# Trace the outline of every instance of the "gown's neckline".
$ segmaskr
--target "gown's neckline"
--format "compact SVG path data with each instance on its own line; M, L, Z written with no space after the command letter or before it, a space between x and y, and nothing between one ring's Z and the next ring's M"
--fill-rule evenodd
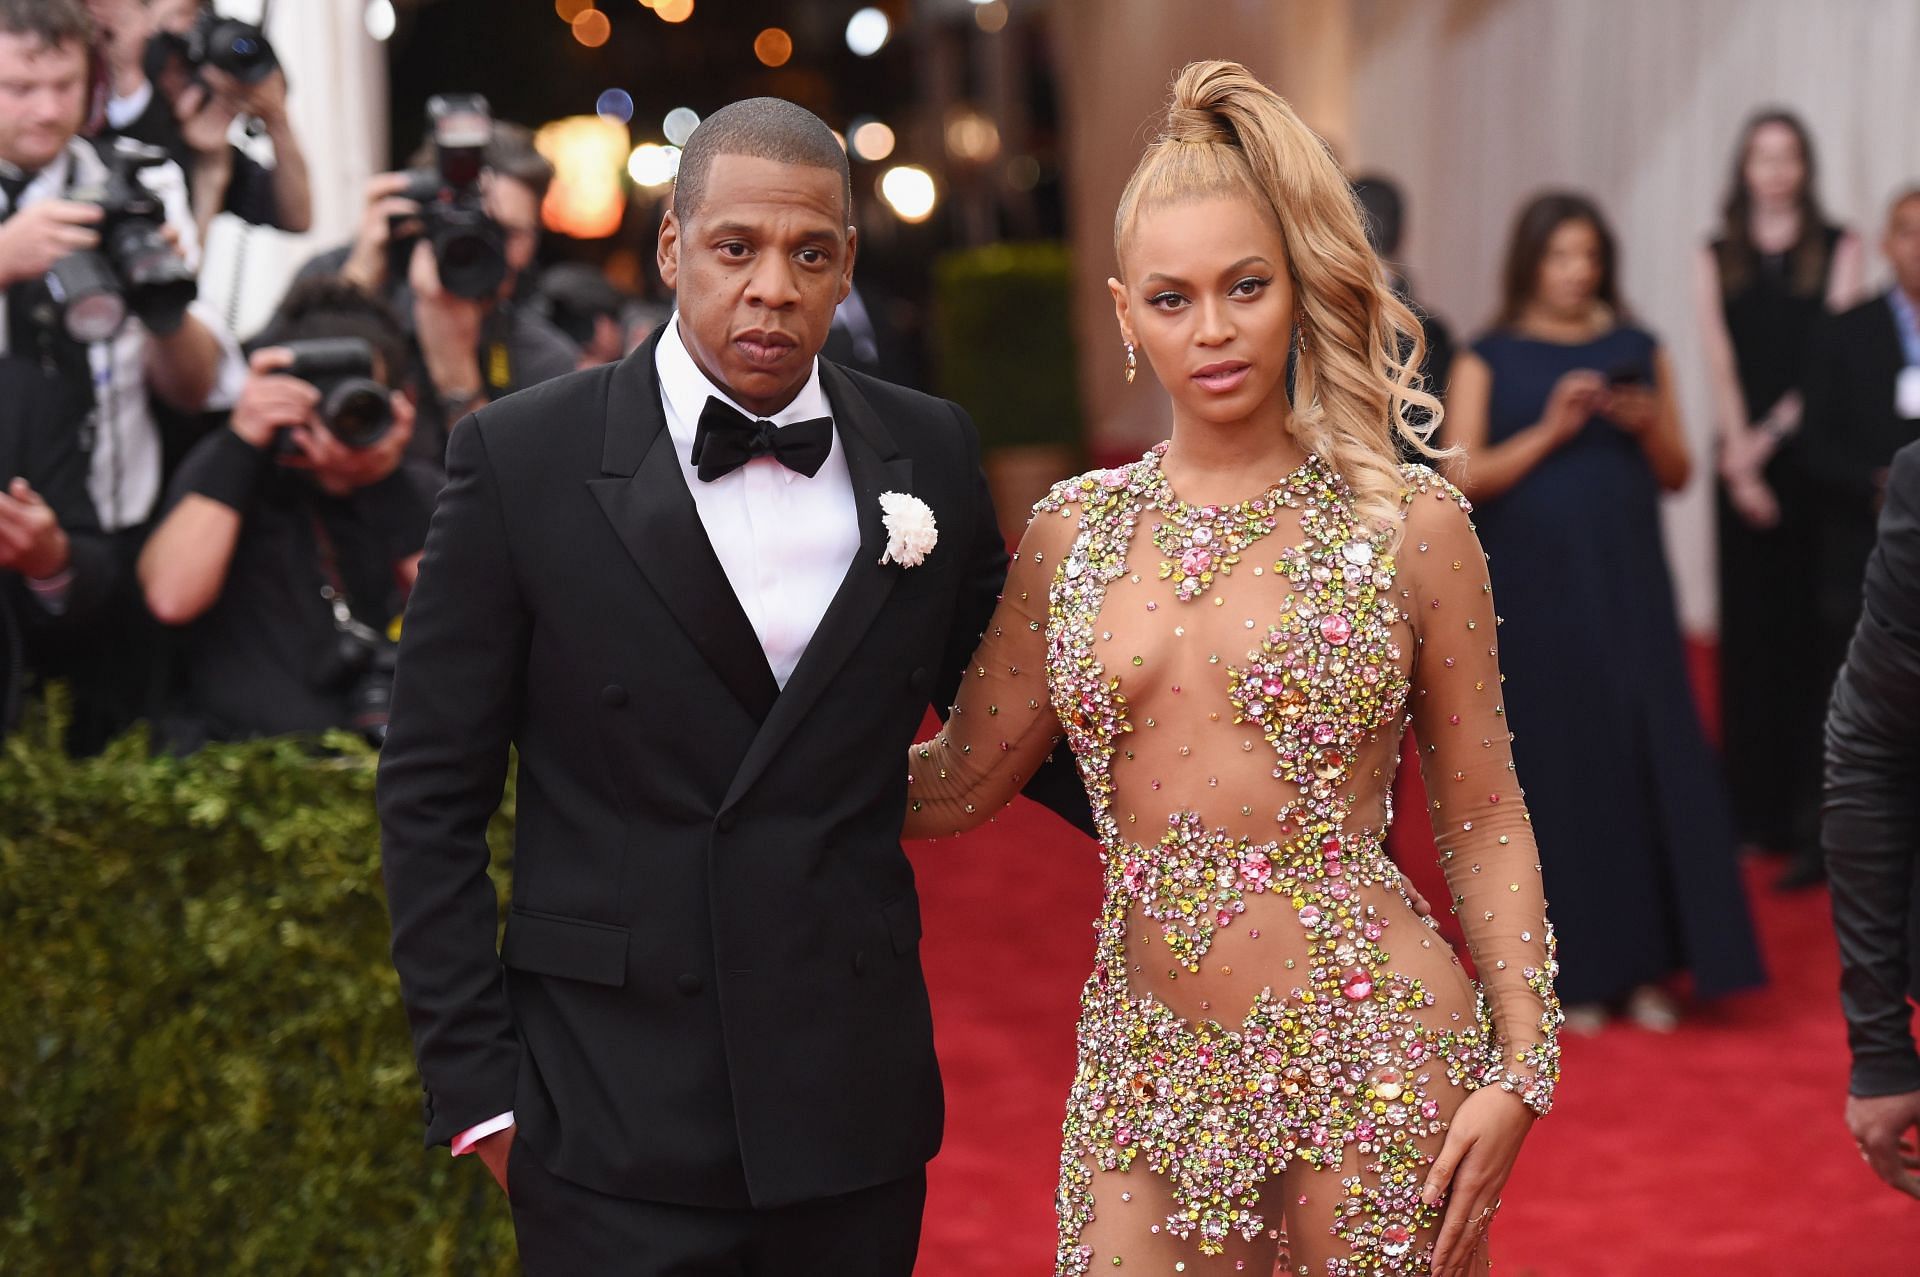
M1259 492L1237 502L1206 504L1188 502L1178 494L1164 470L1164 456L1171 444L1169 440L1157 444L1143 456L1139 492L1144 504L1179 518L1230 519L1269 512L1278 507L1296 505L1298 498L1308 495L1314 488L1313 480L1322 477L1323 467L1316 453L1308 452L1301 463L1281 479Z

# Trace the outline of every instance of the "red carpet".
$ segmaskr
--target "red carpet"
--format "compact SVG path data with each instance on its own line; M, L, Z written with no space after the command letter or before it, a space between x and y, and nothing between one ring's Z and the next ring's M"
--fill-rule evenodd
M1560 1104L1531 1138L1510 1187L1495 1239L1496 1273L1538 1277L1913 1277L1920 1272L1920 1205L1879 1184L1859 1159L1841 1122L1846 1059L1836 991L1837 966L1823 894L1781 898L1760 889L1756 871L1754 897L1774 985L1693 1017L1670 1038L1614 1027L1596 1039L1568 1038ZM922 1277L1047 1274L1051 1267L1057 1134L1071 1072L1078 989L1090 966L1099 870L1090 844L1043 811L1024 805L967 839L914 846L926 919L925 957L949 1099L946 1149L931 1168L928 1222L917 1273Z

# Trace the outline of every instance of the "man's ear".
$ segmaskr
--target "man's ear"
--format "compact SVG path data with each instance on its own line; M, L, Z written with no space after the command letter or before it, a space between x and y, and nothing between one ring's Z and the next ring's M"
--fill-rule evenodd
M676 289L677 283L680 229L676 213L670 208L662 220L657 241L657 266L664 286L670 290Z
M852 291L854 267L858 248L858 231L850 225L847 229L847 245L844 266L837 301L844 302Z

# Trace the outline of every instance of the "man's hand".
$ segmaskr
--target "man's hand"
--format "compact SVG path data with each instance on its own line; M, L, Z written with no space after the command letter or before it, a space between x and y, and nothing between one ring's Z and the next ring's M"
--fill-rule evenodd
M505 1128L484 1137L475 1143L470 1150L482 1160L504 1193L508 1192L508 1162L517 1127L510 1125Z
M74 252L96 247L100 239L94 228L103 215L98 205L63 198L37 202L0 223L0 288L44 275L56 262Z
M239 395L230 416L229 427L251 446L263 450L272 445L278 430L300 426L322 429L316 414L321 398L319 390L307 382L278 372L293 363L293 353L283 347L271 347L254 352L249 361L250 375Z
M249 85L216 68L208 67L202 70L202 76L217 97L236 106L242 113L258 119L271 130L286 124L288 88L284 71L276 69L256 83Z
M440 394L478 394L483 385L478 353L486 303L457 296L444 289L430 244L423 240L416 244L410 261L409 280L414 296L415 327L428 377Z
M1880 1178L1891 1187L1920 1200L1920 1090L1881 1097L1849 1097L1846 1104L1845 1119L1863 1158Z
M202 160L228 156L231 126L241 112L236 99L198 83L188 85L173 102L183 141Z
M15 477L5 492L0 492L0 569L11 570L31 579L46 579L57 575L70 565L70 545L65 532L59 525L51 509L25 479Z
M405 172L377 174L368 181L362 219L348 257L340 274L369 294L380 295L388 283L387 249L391 238L391 224L394 219L416 216L421 210L416 202L399 196L410 180Z

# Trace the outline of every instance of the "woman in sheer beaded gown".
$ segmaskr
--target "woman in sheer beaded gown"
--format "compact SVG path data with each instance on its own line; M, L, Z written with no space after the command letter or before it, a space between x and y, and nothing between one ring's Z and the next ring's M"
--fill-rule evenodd
M1438 406L1411 383L1421 358L1417 322L1386 285L1336 163L1284 102L1235 63L1194 63L1178 77L1165 131L1144 156L1118 209L1115 299L1130 381L1143 355L1173 399L1172 438L1136 463L1061 483L1038 508L945 731L910 751L909 838L974 827L1011 799L1061 734L1070 740L1093 801L1106 882L1092 974L1084 989L1062 1152L1056 1273L1273 1273L1285 1229L1293 1273L1332 1277L1487 1271L1487 1233L1524 1135L1550 1104L1558 1074L1553 950L1535 851L1503 721L1489 576L1462 497L1426 467L1398 463L1406 411ZM1419 741L1442 858L1481 980L1476 987L1445 942L1416 915L1383 848L1398 745L1409 715Z

